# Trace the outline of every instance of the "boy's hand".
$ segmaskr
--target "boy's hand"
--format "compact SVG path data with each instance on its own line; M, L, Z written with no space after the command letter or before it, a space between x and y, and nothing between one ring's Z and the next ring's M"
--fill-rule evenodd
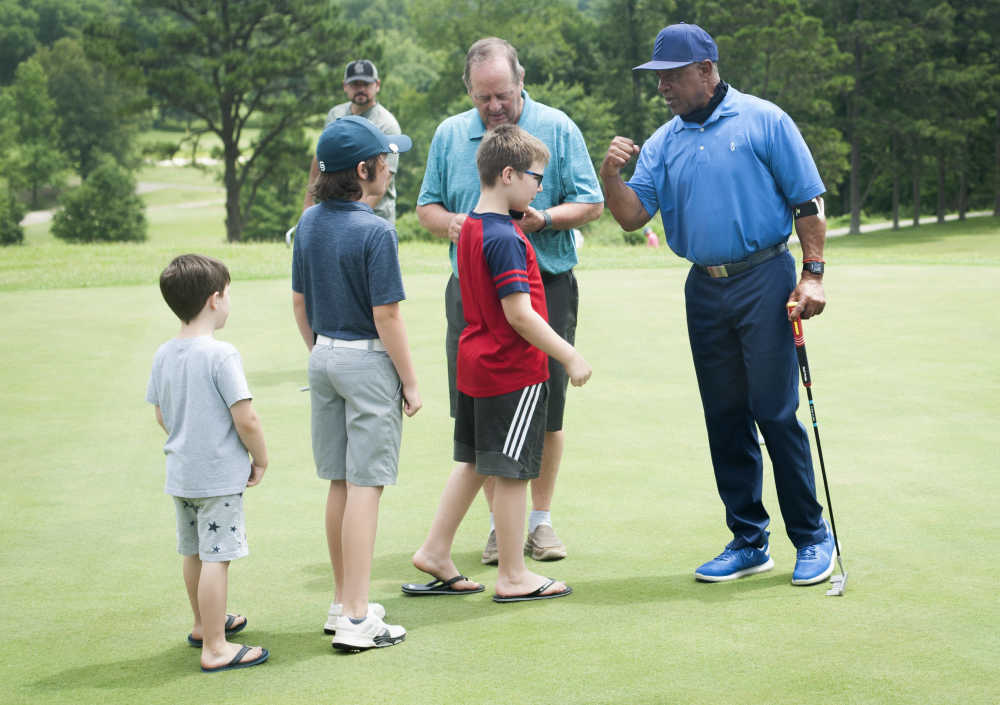
M592 373L592 368L579 352L574 351L573 357L568 365L566 365L566 370L572 385L577 387L582 386L588 381Z
M250 474L247 483L247 487L257 486L261 481L266 468L266 466L262 466L251 463Z
M417 384L403 386L403 410L407 417L413 417L422 407L422 402Z

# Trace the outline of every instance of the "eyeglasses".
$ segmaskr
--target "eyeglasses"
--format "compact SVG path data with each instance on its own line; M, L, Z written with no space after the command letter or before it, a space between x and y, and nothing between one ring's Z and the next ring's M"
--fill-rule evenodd
M541 187L543 180L543 174L534 172L529 170L524 170L523 173L531 176L535 178L538 186Z

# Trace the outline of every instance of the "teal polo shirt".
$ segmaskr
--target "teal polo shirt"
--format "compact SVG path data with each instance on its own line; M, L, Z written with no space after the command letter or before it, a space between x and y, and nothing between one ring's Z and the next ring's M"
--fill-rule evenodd
M532 207L543 210L565 202L600 203L604 200L584 139L578 127L565 113L532 100L525 91L521 91L525 103L517 125L539 139L548 147L551 156L544 173L543 189L531 203ZM469 213L479 199L480 184L475 155L486 129L475 108L446 119L438 126L430 146L424 178L417 201L418 206L439 203L450 213ZM574 238L571 231L548 229L526 235L534 247L541 272L556 274L571 270L578 262ZM457 276L457 258L455 245L451 242L450 253L453 273Z
M730 86L724 99L704 124L684 122L678 115L657 130L643 146L632 178L628 182L651 217L660 211L667 243L676 254L704 266L740 261L755 252L785 241L793 229L793 207L826 192L812 157L796 125L786 113L772 103L740 92Z

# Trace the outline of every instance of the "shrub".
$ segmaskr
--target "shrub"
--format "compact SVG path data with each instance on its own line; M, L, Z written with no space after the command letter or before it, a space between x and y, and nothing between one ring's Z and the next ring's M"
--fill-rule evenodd
M399 242L416 241L445 241L434 236L431 232L427 230L420 224L415 211L409 211L401 215L397 215L395 226Z
M105 241L141 241L146 239L145 205L135 193L136 183L134 176L127 170L109 159L104 159L77 188L67 193L62 199L63 208L53 216L52 234L60 239L82 242Z
M0 245L11 245L23 243L24 235L20 222L25 213L24 207L5 189L0 192Z

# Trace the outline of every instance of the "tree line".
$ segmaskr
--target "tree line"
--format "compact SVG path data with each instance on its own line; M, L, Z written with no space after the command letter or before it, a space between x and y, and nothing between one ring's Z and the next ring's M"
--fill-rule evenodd
M382 76L381 100L416 143L397 175L399 229L418 228L412 214L431 137L442 118L471 107L461 79L466 49L480 36L501 36L518 48L530 96L567 112L581 128L596 165L616 133L642 141L670 117L651 73L630 70L649 58L656 33L664 25L685 20L705 27L719 43L721 78L739 89L775 102L795 119L814 155L828 189L828 213L851 215L851 231L857 232L864 212L919 222L921 214L987 209L1000 213L1000 0L753 0L506 0L502 4L469 0L0 0L0 241L17 242L20 216L55 193L65 206L55 234L89 240L114 227L144 237L144 221L130 212L108 224L108 209L142 209L128 194L141 158L177 152L182 140L138 150L136 135L150 127L182 127L186 142L212 133L219 144L220 178L226 189L227 239L278 238L298 217L312 149L306 128L320 128L327 109L342 100L343 65L355 57L374 60ZM88 225L86 202L105 200L103 232Z

